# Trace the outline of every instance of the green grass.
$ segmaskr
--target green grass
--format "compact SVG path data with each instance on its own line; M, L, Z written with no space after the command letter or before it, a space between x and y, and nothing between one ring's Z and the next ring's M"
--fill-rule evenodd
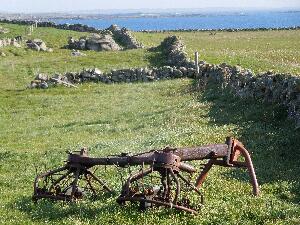
M219 64L225 62L231 65L239 64L245 68L249 68L256 72L262 72L270 70L283 73L300 74L300 47L299 43L300 37L300 30L293 31L277 31L223 32L219 32L214 36L209 35L210 32L175 32L152 34L136 33L136 37L148 46L154 46L159 44L163 38L169 35L178 35L182 37L187 47L187 52L192 60L194 57L194 52L198 51L200 55L200 59L208 62L209 63Z
M103 70L116 68L152 65L148 58L154 55L144 50L104 53L86 52L89 56L80 58L71 58L70 50L58 49L64 45L69 34L81 36L80 33L43 28L39 28L34 35L45 40L49 46L54 47L54 53L38 53L27 50L8 47L0 50L8 53L8 57L0 58L0 216L0 224L175 224L300 224L300 210L299 130L294 130L294 123L286 118L286 110L276 105L269 105L255 101L236 98L227 90L221 91L218 87L212 86L201 92L195 92L193 81L188 79L169 80L151 83L121 84L108 85L87 83L75 89L61 87L44 90L32 90L24 89L34 75L34 71L49 72L61 72L96 66ZM262 197L254 198L251 194L251 189L246 172L221 168L214 168L204 185L205 205L197 216L180 213L171 209L153 209L140 214L136 206L120 207L115 201L116 195L95 201L86 200L78 204L69 204L41 201L36 205L31 202L32 188L36 168L40 171L62 165L66 157L65 150L76 150L86 145L94 157L125 152L136 152L168 146L192 146L213 143L222 143L228 135L233 135L242 141L251 152L262 192ZM265 55L264 64L255 64L254 70L266 70L268 62L274 62L267 52L275 51L279 48L290 49L289 56L299 58L299 47L289 48L300 31L284 31L289 38L279 39L279 32L266 32L219 33L213 38L206 33L182 33L190 54L201 46L206 46L207 60L211 57L211 62L224 62L229 58L235 62L241 59L243 54L245 61L251 63L252 53L248 55L243 53L247 48L238 37L245 35L273 41L269 48L252 48L260 55ZM159 43L165 34L138 34L139 38L148 46L153 46ZM108 180L118 191L120 187L119 176L111 176L111 172L105 175ZM220 43L233 47L233 40L240 43L234 51L239 52L231 58L232 51L228 50ZM11 35L19 34L23 28L15 25L3 25L11 28ZM299 70L295 67L289 67L287 71ZM286 71L280 65L275 70ZM262 41L256 40L256 44L263 45ZM193 203L197 203L192 194ZM221 35L228 36L221 40Z

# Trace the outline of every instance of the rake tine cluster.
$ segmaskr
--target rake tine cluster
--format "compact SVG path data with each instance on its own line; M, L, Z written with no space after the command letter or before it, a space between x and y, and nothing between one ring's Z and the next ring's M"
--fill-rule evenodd
M141 209L157 206L163 206L197 214L196 207L192 206L186 195L181 194L186 190L195 192L196 196L200 196L200 203L198 207L203 204L203 196L200 190L202 184L206 178L210 169L215 165L233 168L247 168L255 197L259 195L259 188L250 154L240 142L232 138L227 138L226 143L209 145L192 148L167 148L160 150L155 150L135 155L122 154L118 156L101 157L97 158L89 157L87 149L83 149L79 152L69 153L68 159L65 166L41 174L37 176L34 182L34 189L33 200L47 199L71 201L75 201L89 195L97 196L100 192L96 187L100 188L106 192L112 193L113 191L107 184L107 182L98 177L95 173L91 172L91 168L101 166L116 166L121 169L128 167L130 175L122 186L122 190L120 196L116 199L119 204L124 205L128 202L139 202ZM201 171L194 185L189 179L185 178L186 176L190 177L198 171L195 168L186 162L206 160L208 161L201 170ZM141 166L141 170L134 173L131 169L132 166ZM239 161L239 156L243 157L245 161Z

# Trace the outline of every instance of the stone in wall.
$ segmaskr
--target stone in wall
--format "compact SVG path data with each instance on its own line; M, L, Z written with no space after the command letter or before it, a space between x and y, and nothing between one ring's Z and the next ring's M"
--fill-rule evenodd
M0 48L3 47L10 46L19 47L17 48L21 47L21 43L20 45L21 42L16 39L12 38L13 39L9 38L3 38L5 39L0 39Z
M300 78L289 74L278 74L271 71L256 75L250 70L244 69L239 66L231 66L224 63L220 65L216 65L203 63L199 65L200 67L200 73L197 79L204 85L212 82L220 84L224 87L229 87L233 90L235 94L243 98L253 98L272 103L277 103L288 108L288 113L291 118L295 119L298 128L300 128Z
M92 69L85 69L79 72L68 72L64 74L54 74L53 76L49 76L44 74L38 74L28 87L32 88L46 88L57 85L64 85L69 86L89 82L117 83L124 82L130 83L135 82L151 82L160 80L171 79L186 77L195 78L196 74L196 70L193 68L188 68L180 67L180 68L168 66L164 66L159 68L154 67L152 68L133 68L129 69L113 70L107 73L104 73L100 70L96 68Z

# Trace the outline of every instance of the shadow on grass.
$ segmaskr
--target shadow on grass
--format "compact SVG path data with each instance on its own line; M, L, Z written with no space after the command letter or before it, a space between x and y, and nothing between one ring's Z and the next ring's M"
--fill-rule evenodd
M26 213L33 221L50 222L60 222L66 219L70 219L74 220L79 219L82 221L88 220L95 223L99 222L99 217L103 218L103 224L112 224L116 222L116 217L121 218L134 218L139 224L143 218L145 214L152 214L160 218L165 217L169 217L171 211L175 212L175 209L170 209L160 208L163 210L158 210L155 208L144 211L139 210L138 203L128 203L128 206L122 206L116 203L115 198L102 198L97 200L100 204L96 202L88 201L78 203L74 203L56 202L48 200L41 200L35 204L32 202L31 198L27 197L22 197L11 206L12 209L17 209L22 212ZM187 214L184 212L176 211L177 214Z
M162 49L159 47L153 47L148 49L149 54L146 55L146 60L149 61L150 65L153 67L162 67L166 65L167 65L166 58L166 54L165 56L162 52Z
M300 204L299 192L300 194L300 169L299 165L300 161L300 131L295 129L293 121L287 119L287 110L280 106L275 104L262 103L255 99L242 99L233 95L229 90L223 90L219 87L215 85L210 85L199 96L199 101L206 101L212 104L209 113L212 123L219 125L219 126L231 124L239 128L228 135L233 135L245 144L246 148L252 153L252 157L256 171L259 185L269 184L273 184L271 188L267 187L266 191L274 194L281 199ZM240 170L229 170L224 175L228 177L244 181L249 182L248 176L245 176L245 172Z

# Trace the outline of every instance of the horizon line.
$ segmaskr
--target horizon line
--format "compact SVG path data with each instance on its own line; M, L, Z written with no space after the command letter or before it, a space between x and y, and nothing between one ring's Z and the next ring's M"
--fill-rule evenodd
M163 11L170 10L176 11L181 10L197 11L198 10L224 10L231 11L242 10L246 11L257 10L270 10L287 11L285 10L294 11L299 11L300 7L297 8L293 7L278 7L274 6L276 7L214 7L192 8L132 8L124 9L120 8L104 9L84 9L80 10L52 11L9 11L11 10L5 11L6 10L0 11L0 13L9 14L40 14L61 13L93 13L101 13L96 11L103 11L107 13L115 11L128 11L126 12L121 12L123 13L117 12L120 14L125 14L130 12L131 11L135 11L135 13L144 13L141 11L151 11L158 10L157 14ZM175 12L171 12L169 13L173 13Z

